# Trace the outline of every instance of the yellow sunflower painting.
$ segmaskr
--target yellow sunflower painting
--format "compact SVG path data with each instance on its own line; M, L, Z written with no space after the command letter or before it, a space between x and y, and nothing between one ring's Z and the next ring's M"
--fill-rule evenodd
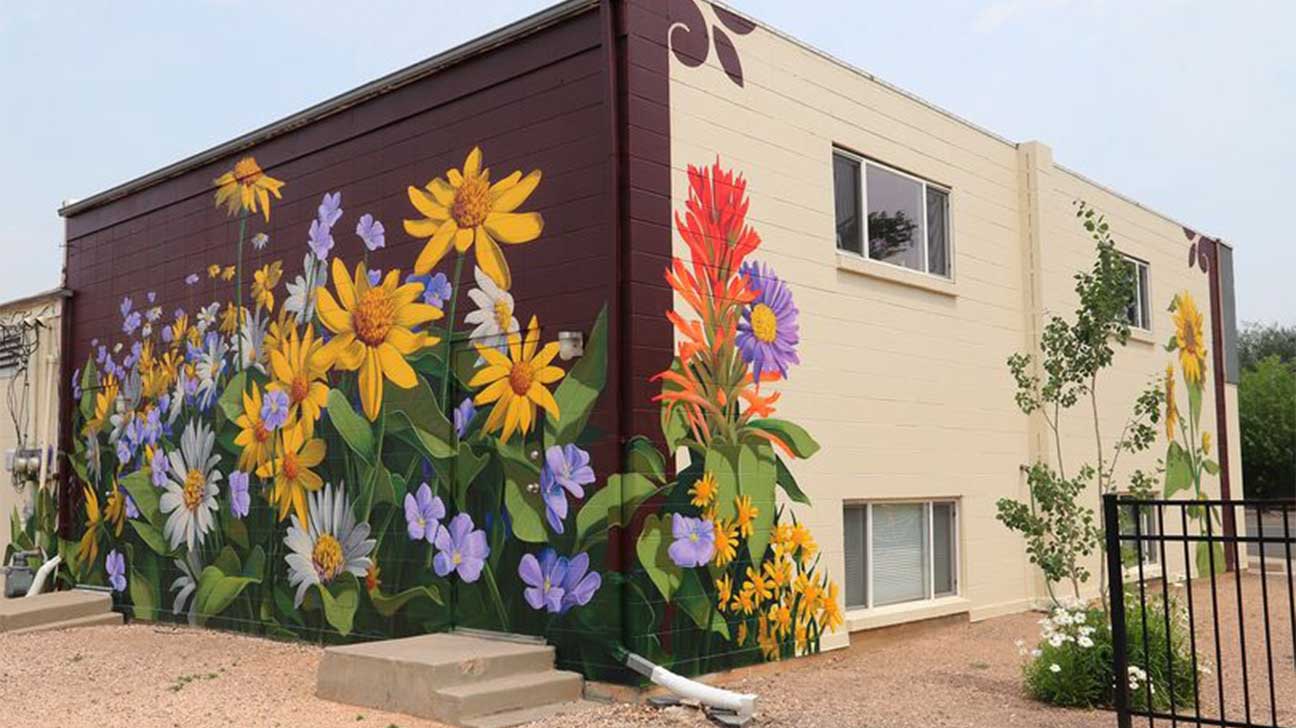
M1203 317L1191 295L1186 290L1177 295L1173 318L1180 360L1185 380L1191 383L1200 383L1206 367L1206 352L1203 327Z
M254 215L259 209L268 223L270 212L270 195L273 194L276 199L283 199L280 191L285 183L266 175L253 157L249 156L239 160L231 171L224 173L213 182L217 189L215 200L216 206L225 205L229 214L245 211Z
M475 344L479 355L487 364L470 379L469 386L473 388L485 387L473 398L476 405L495 403L485 423L485 429L489 432L501 431L501 441L507 441L516 430L526 435L535 423L535 409L538 405L555 418L559 417L559 406L547 386L556 382L564 376L563 369L549 364L560 350L558 342L551 342L537 352L539 341L539 328L537 318L532 315L524 341L516 331L508 336L508 357L492 347Z

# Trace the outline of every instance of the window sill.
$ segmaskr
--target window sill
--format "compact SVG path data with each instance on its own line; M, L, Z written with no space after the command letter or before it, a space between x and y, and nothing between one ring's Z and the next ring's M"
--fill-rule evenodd
M925 290L951 297L957 297L957 289L953 280L937 277L933 275L910 270L899 266L868 259L851 253L837 251L837 265L838 269L847 271L898 284Z
M848 609L845 615L848 630L852 632L889 626L897 624L923 620L969 612L971 608L971 602L962 596L949 596L931 600L912 602L870 609L864 608Z
M1130 329L1129 341L1152 345L1156 343L1153 332L1151 331L1131 326Z

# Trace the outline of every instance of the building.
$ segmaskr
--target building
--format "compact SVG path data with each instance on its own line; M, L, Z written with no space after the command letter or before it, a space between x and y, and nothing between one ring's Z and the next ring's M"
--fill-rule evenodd
M1074 217L1077 200L1104 214L1139 280L1133 333L1099 392L1105 439L1119 431L1135 395L1178 360L1192 366L1193 418L1216 437L1204 447L1221 467L1192 486L1212 495L1239 481L1230 248L1055 164L1046 144L1008 141L725 8L702 1L571 1L183 161L66 207L71 318L67 376L82 387L64 445L89 481L64 488L65 536L80 544L70 566L81 580L112 585L136 616L185 615L192 621L282 634L324 629L354 638L378 638L459 626L542 634L559 646L561 662L596 677L617 678L621 646L689 673L845 645L856 630L959 613L975 620L1029 608L1046 594L1021 540L995 520L997 499L1026 495L1022 466L1052 457L1047 423L1019 412L1005 361L1012 352L1037 352L1046 314L1073 307L1072 276L1092 262L1094 243ZM1092 422L1067 417L1058 434L1068 452L1092 451ZM1164 347L1191 298L1203 313L1177 357ZM1153 466L1164 442L1120 469Z
M61 288L0 304L0 452L4 453L5 472L0 489L0 509L5 515L4 527L0 527L0 553L8 557L12 551L34 550L38 547L52 554L55 548L49 540L36 538L37 533L50 534L54 521L54 483L58 461L52 456L59 440L59 404L63 391L58 385L61 367L62 307L67 292Z

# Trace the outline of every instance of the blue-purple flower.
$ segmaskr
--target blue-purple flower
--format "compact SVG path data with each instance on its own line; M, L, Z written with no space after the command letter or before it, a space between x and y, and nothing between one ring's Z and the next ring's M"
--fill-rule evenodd
M268 430L275 431L284 425L288 417L290 404L288 393L282 390L271 390L266 392L260 413L261 422Z
M316 218L310 225L309 233L308 246L317 259L325 261L334 245L330 227Z
M444 504L439 496L434 497L428 483L423 482L415 494L406 493L404 505L408 537L414 541L425 540L429 543L435 543L440 526L440 522L446 515Z
M114 591L119 592L124 592L127 585L125 560L123 555L114 548L107 555L105 561L105 566L108 576L109 583Z
M155 453L150 465L151 477L151 482L156 488L163 488L168 481L168 464L167 455L160 450Z
M787 377L788 365L800 362L795 349L799 342L798 310L787 287L765 264L747 261L740 269L749 290L756 294L755 299L744 308L742 321L738 321L736 343L745 361L752 365L754 381L760 382L763 373L778 371L783 378Z
M567 493L578 500L584 497L583 486L595 482L596 476L590 464L590 458L587 452L572 444L564 446L553 446L547 449L545 457L546 462L540 476L541 495L546 509L546 518L552 529L559 534L564 532L563 519L567 517L568 509Z
M200 279L197 273L191 273L184 279L185 285L193 285L197 284Z
M230 488L230 508L232 515L236 518L242 518L247 516L250 509L249 476L246 472L236 470L231 473L228 481Z
M382 278L382 273L381 269L368 269L367 274L368 281L372 287L376 287L380 285Z
M128 335L132 334L140 327L142 322L141 315L138 311L132 311L125 315L122 326L122 332Z
M524 590L524 598L533 609L557 613L561 610L565 592L563 586L568 566L567 560L558 556L554 549L546 548L541 554L539 560L532 554L524 555L519 564L519 576L527 586Z
M563 598L560 613L564 613L574 606L584 606L590 601L601 586L601 574L588 571L589 557L587 553L581 553L571 558L567 565L566 573L563 582Z
M326 227L331 228L339 220L343 213L341 206L341 196L340 192L332 192L324 195L317 210L317 217Z
M74 400L80 400L82 395L82 389L80 384L81 378L81 368L77 367L72 376L71 387L72 385L72 395Z
M714 555L715 545L714 527L711 521L699 518L686 517L678 514L673 514L672 533L674 540L667 552L676 565L686 569L706 565Z
M370 213L364 213L357 224L356 233L362 240L368 251L375 251L385 246L385 229L382 223L374 219Z
M407 277L407 283L420 282L424 287L422 298L423 302L441 309L452 295L452 286L444 273L439 272L422 275L415 275Z
M457 438L462 439L466 434L469 426L476 413L476 408L471 397L467 397L456 407L453 413L453 421Z
M447 527L440 529L435 538L435 545L438 550L433 563L434 570L437 575L443 577L454 571L467 583L475 582L479 577L490 551L484 530L474 530L471 517L465 513L460 513L453 518Z

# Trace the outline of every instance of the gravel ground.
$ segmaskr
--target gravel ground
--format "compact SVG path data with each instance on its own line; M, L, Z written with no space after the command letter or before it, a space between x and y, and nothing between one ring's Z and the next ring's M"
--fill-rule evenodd
M210 631L139 624L20 636L0 635L0 707L17 724L76 726L297 726L308 716L310 725L439 728L437 723L321 701L312 695L321 650L314 645L284 643ZM781 664L756 666L714 678L713 684L760 695L758 726L893 728L920 726L971 728L1111 728L1115 717L1109 712L1052 709L1028 699L1022 691L1016 639L1032 642L1038 633L1038 614L1020 614L972 624L949 622L935 627L909 627L861 635L850 648ZM1218 716L1218 679L1224 679L1228 719L1244 717L1236 582L1227 575L1217 582L1222 654L1216 661L1209 582L1194 585L1198 650L1213 673L1200 684L1204 716ZM1268 577L1275 688L1279 724L1296 722L1296 674L1285 576ZM698 711L685 707L657 710L638 705L618 704L534 724L530 728L612 728L622 726L712 726ZM1260 578L1252 574L1241 578L1252 716L1257 721L1271 718Z

